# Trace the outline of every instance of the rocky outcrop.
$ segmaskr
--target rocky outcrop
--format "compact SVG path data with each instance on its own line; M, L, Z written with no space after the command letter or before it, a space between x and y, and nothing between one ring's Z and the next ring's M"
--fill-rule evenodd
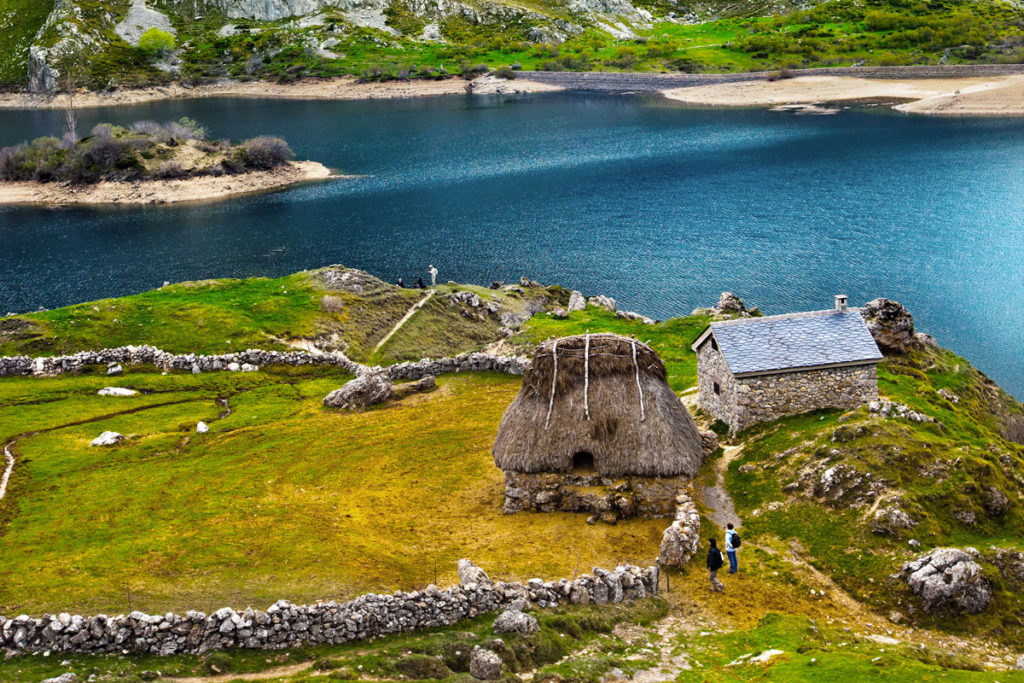
M972 554L957 548L938 548L904 565L901 571L894 576L907 584L913 594L919 598L925 612L948 610L976 614L986 609L992 598L992 591L980 565L976 562L977 550Z
M592 306L604 308L609 311L614 312L617 310L617 304L615 299L602 295L591 296L587 301L587 304Z
M91 441L90 446L94 447L101 446L108 446L117 444L125 438L122 434L111 431L104 431L97 437Z
M675 519L671 525L665 529L659 549L659 561L662 566L669 566L680 567L690 561L697 553L699 544L700 528L700 518L696 506L688 492L681 492L677 497L677 510Z
M724 317L728 318L739 317L747 317L760 316L761 314L757 307L748 309L740 298L731 292L726 291L721 293L718 303L714 307L708 308L697 308L692 311L691 315L709 315L717 318Z
M492 583L485 571L468 559L463 558L458 560L457 565L457 570L460 581L460 585L465 586L470 584L489 585Z
M391 397L394 399L399 400L413 394L431 390L437 387L435 375L427 375L418 380L392 386Z
M502 661L499 655L490 650L475 646L471 654L469 671L471 676L478 680L498 680L501 676Z
M596 567L592 575L546 582L535 578L526 583L476 584L439 589L432 585L421 591L363 595L344 603L330 601L298 606L282 599L264 611L249 609L239 612L227 607L208 615L197 611L151 615L136 611L118 616L97 615L88 617L63 613L35 618L25 615L8 619L0 616L0 649L12 655L44 652L75 653L127 653L149 655L200 654L213 650L234 648L277 650L306 645L340 644L397 633L454 624L463 619L498 611L523 599L542 608L564 604L596 604L646 598L657 594L658 569L623 565L610 572Z
M904 530L912 529L917 523L904 511L898 507L893 506L883 508L879 508L875 511L872 522L872 531L877 534L886 535L895 535Z
M141 38L149 29L157 29L173 35L177 33L166 15L154 9L147 7L145 0L133 0L124 19L114 27L115 33L128 43L137 47Z
M586 300L580 291L572 290L568 303L568 311L571 312L583 310L586 308Z
M326 407L345 409L363 409L387 401L392 395L392 382L384 372L369 372L361 375L351 380L338 389L331 392L324 398L323 403Z
M641 314L631 311L618 310L616 313L617 318L641 322L645 324L652 325L656 324L655 320Z
M526 635L539 631L539 625L536 618L519 610L510 609L501 613L495 620L493 626L493 632L496 634L513 634Z
M883 298L877 298L867 303L860 311L876 343L884 353L904 353L917 345L914 332L913 317L907 309L897 302Z

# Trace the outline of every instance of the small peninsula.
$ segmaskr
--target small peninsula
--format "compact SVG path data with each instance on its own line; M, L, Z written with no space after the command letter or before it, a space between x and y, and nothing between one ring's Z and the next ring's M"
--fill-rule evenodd
M285 141L277 137L261 136L238 143L207 139L205 130L193 120L184 118L176 122L162 124L150 121L138 121L127 127L98 123L84 138L68 132L63 138L41 137L30 142L0 149L0 205L25 204L60 205L83 204L157 204L218 199L281 188L303 182L331 178L332 172L320 163L309 161L293 161L294 154Z

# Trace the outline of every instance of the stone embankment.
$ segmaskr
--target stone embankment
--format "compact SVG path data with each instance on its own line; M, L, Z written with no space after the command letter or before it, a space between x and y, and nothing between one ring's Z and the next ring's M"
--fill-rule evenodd
M582 72L537 72L523 71L516 77L568 90L612 93L635 92L655 92L667 89L748 81L767 80L778 76L778 71L719 74L681 74ZM841 76L876 79L963 78L1024 74L1024 65L1009 65L980 64L975 65L961 65L886 67L866 66L799 69L793 72L795 76Z
M55 375L81 372L86 366L101 365L109 366L149 364L163 370L177 370L194 372L253 370L263 366L281 365L294 366L318 365L335 366L357 375L380 370L357 363L340 352L313 353L298 351L271 351L251 349L234 353L214 355L173 354L151 346L142 345L112 348L95 351L85 351L70 355L44 357L14 356L0 357L0 377L31 375ZM469 371L490 371L521 375L530 360L524 357L501 356L479 352L472 352L449 358L405 362L383 368L390 380L419 379L426 376Z
M665 529L659 549L659 561L662 566L671 566L680 567L691 560L698 552L700 532L700 517L695 504L689 491L680 491L676 499L677 506L675 519L671 525Z
M432 585L421 591L362 595L347 603L319 602L312 605L295 605L282 599L263 612L249 608L239 613L227 606L209 615L191 610L183 616L175 614L151 615L136 611L127 615L86 617L64 613L35 618L24 615L9 619L0 616L0 649L11 655L43 652L169 655L235 648L271 650L303 645L338 644L402 632L453 624L463 619L521 605L525 599L541 608L565 604L602 604L657 596L659 576L658 569L623 565L612 571L595 568L592 575L547 582L533 578L525 584L494 582L467 582L441 590Z

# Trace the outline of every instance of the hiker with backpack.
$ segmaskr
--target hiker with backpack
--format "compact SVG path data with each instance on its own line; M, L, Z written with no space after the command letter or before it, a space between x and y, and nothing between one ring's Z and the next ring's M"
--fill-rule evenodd
M728 523L725 535L725 546L730 568L728 573L735 574L738 570L738 563L737 552L741 542L740 535L736 532L732 523Z
M723 565L723 559L720 551L717 546L717 541L711 538L709 542L710 545L707 557L707 565L712 592L720 592L724 590L724 584L717 579L717 572Z

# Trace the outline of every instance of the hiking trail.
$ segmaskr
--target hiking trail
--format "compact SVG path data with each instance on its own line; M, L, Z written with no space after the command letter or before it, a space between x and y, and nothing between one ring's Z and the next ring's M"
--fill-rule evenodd
M414 303L406 313L390 331L373 349L372 353L379 351L402 327L427 301L429 301L436 292L433 288L426 291L426 296Z

